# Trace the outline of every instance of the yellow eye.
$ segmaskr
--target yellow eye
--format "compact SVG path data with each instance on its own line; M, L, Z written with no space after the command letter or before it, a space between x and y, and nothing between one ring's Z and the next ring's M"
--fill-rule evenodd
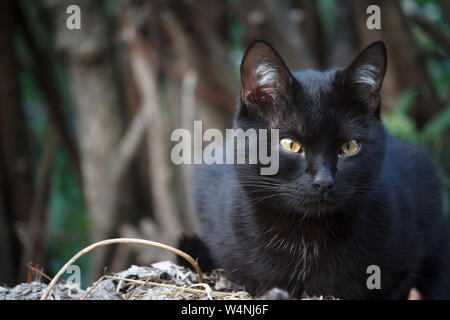
M301 148L301 147L300 143L288 138L284 138L280 140L280 144L283 148L284 149L290 152L298 152Z
M360 146L358 142L355 140L349 140L341 146L341 150L342 154L350 155L355 153L359 150Z

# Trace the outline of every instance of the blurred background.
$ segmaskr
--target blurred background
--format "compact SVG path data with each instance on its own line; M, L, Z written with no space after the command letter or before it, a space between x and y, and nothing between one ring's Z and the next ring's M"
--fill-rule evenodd
M174 245L181 232L196 232L196 221L192 206L189 166L174 166L170 160L170 135L173 129L182 127L192 130L193 119L203 120L203 127L230 128L239 89L239 64L246 46L255 38L267 39L278 50L292 71L307 68L322 69L349 64L357 52L372 41L383 38L388 45L389 65L382 92L385 124L394 135L422 144L430 150L441 165L449 186L450 165L450 0L340 0L228 1L208 0L96 1L56 0L0 1L0 284L12 285L27 280L29 262L52 277L78 251L95 241L113 237L138 237ZM158 250L122 245L97 250L78 261L84 286L106 271L120 271L133 263L141 265L172 257ZM75 3L81 8L81 30L70 30L66 27L67 7ZM367 7L374 4L381 8L381 30L370 30L366 27Z

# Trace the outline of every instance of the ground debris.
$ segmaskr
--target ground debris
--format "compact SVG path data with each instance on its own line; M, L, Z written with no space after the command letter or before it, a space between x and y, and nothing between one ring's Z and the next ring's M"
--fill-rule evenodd
M23 283L18 285L13 288L7 288L0 286L0 300L39 300L47 286L46 284L38 282L32 282L30 283ZM77 284L69 283L61 283L56 286L52 293L51 299L58 300L74 300L80 299L85 293Z
M153 263L150 267L141 267L133 265L127 270L117 273L112 276L104 276L102 280L91 287L87 289L88 294L86 299L90 299L161 300L198 300L207 299L211 300L218 299L249 299L252 297L240 287L235 285L226 279L221 270L216 270L211 273L204 274L204 283L199 284L197 274L191 270L174 264L168 261Z
M286 291L276 288L268 291L259 297L253 297L241 287L233 283L226 278L223 270L218 269L210 273L203 273L204 283L198 283L198 277L195 272L187 268L179 266L169 261L163 261L145 267L133 265L129 268L121 272L104 275L84 291L78 284L62 281L55 286L48 298L52 300L78 300L82 299L93 300L247 300L251 299L280 300L291 299ZM36 300L40 299L48 285L37 282L20 284L13 288L0 287L0 300ZM306 300L316 300L330 299L329 297L305 297Z
M84 291L76 284L62 281L55 286L48 298L54 300L77 300L81 299L94 300L164 300L239 299L251 299L252 297L240 287L226 279L222 270L214 270L213 272L204 274L204 283L199 284L197 274L191 270L177 265L168 261L162 261L147 267L133 265L128 269L118 273L109 274L103 276ZM20 284L12 288L0 287L0 300L39 300L48 285L38 282Z

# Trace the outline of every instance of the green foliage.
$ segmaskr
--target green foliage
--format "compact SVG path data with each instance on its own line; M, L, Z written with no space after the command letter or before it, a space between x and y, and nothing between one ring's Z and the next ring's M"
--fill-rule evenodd
M443 61L429 60L427 64L427 67L429 71L431 78L434 83L438 93L441 98L445 101L450 100L450 95L449 91L450 85L450 59L448 59Z
M444 149L445 149L446 138L450 132L450 104L447 105L442 111L437 114L419 131L408 114L410 104L413 100L410 90L400 96L393 111L382 116L386 128L395 136L404 140L412 141L416 141L428 147L438 156L447 154ZM446 156L444 160L448 160ZM448 163L443 163L444 165Z
M401 95L397 100L393 109L390 113L384 113L382 116L383 121L388 130L395 136L404 140L413 141L419 140L418 139L419 134L415 124L408 114L411 104L414 100L415 94L412 90L408 90Z
M230 58L234 67L233 70L236 75L237 80L240 76L240 65L245 49L243 45L243 40L245 32L245 25L234 16L231 16L230 22L229 33L229 39L228 39L230 51ZM236 0L231 0L232 3Z
M408 113L411 105L414 101L415 95L414 91L408 90L398 98L393 111L382 116L383 121L388 131L395 136L401 139L419 143L431 151L444 170L446 175L447 195L445 202L446 212L450 215L450 209L449 205L450 201L450 179L448 178L450 174L449 170L450 152L448 147L450 132L450 102L442 111L437 114L419 131Z
M325 33L327 39L330 40L333 38L335 29L335 18L334 14L336 11L336 5L340 5L333 0L318 0L317 2L317 6L321 20Z
M49 237L48 241L49 255L51 258L49 262L50 273L54 274L78 251L89 245L88 230L88 217L82 193L69 165L68 161L63 151L59 148L55 155L54 162L51 185L52 185L51 194L49 205ZM81 257L76 263L82 271L81 278L82 284L86 284L87 276L86 272L90 260L89 255Z
M450 130L450 103L446 108L434 116L428 123L421 131L419 136L419 140L427 144L432 144L442 149L443 145L445 133L448 133L448 130Z

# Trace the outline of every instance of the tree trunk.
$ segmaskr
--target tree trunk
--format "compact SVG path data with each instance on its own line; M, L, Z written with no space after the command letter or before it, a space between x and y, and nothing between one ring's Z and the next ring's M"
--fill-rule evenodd
M16 284L16 271L14 267L13 260L14 255L12 251L13 247L12 245L13 237L11 233L11 229L3 202L3 199L0 195L0 251L2 255L2 259L0 261L0 284L3 285L5 284L11 287ZM3 195L3 189L0 183L0 191Z
M29 216L33 190L33 184L31 172L31 165L25 116L20 99L20 92L18 80L18 72L13 43L12 1L0 1L0 72L4 81L0 81L0 158L1 174L3 181L3 188L5 196L5 205L4 222L10 236L9 242L12 246L12 257L0 259L0 265L11 264L15 271L14 279L8 279L12 281L17 280L18 268L26 268L18 265L21 254L20 234L25 231L25 226Z
M291 14L294 26L296 23L298 30L304 34L305 40L318 67L322 69L326 68L328 49L328 44L325 38L324 30L320 18L317 5L317 1L303 0L294 0L292 4Z
M58 50L66 54L70 77L72 90L76 108L77 137L79 146L85 197L89 211L91 241L99 241L112 236L115 231L117 215L119 181L111 169L111 162L115 161L113 153L123 130L120 114L118 89L115 79L110 45L106 40L108 36L108 25L101 2L82 0L76 1L69 0L58 2L53 8L56 15L56 45ZM81 8L81 20L82 30L70 30L66 28L66 8L74 3ZM105 268L106 250L100 250L93 256L90 277L95 278Z
M422 56L415 40L412 34L406 18L402 11L400 4L397 0L393 1L367 0L363 1L357 0L352 0L353 15L357 21L360 40L366 44L381 38L386 39L388 50L388 69L382 91L382 96L385 102L384 106L390 108L400 93L408 89L416 90L419 94L412 108L413 116L418 127L420 128L435 114L442 108L441 104L427 70ZM382 30L369 30L366 26L366 18L369 16L365 14L366 8L372 4L378 5L381 10L381 16Z
M345 66L351 62L352 57L356 55L359 48L357 41L356 29L357 31L355 20L352 14L350 0L340 0L337 5L334 24L335 26L331 47L328 57L328 67Z

